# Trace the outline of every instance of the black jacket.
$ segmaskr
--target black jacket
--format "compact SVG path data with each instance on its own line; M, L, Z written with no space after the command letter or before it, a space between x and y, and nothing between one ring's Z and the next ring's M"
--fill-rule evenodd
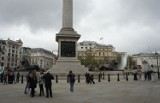
M45 85L50 85L51 84L51 80L54 80L54 78L52 74L48 73L47 73L43 76L44 82L45 80Z
M68 76L67 76L70 83L74 83L75 81L75 74L73 73L69 73Z
M28 79L29 84L30 83L29 87L32 88L36 88L37 82L37 77L36 76L32 77L29 76Z

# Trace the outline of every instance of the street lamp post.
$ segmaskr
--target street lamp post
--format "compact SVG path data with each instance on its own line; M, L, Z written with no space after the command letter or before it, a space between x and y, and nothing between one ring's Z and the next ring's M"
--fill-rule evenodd
M157 57L157 65L158 75L158 79L160 79L159 71L159 67L158 58L158 53L155 53L155 54Z

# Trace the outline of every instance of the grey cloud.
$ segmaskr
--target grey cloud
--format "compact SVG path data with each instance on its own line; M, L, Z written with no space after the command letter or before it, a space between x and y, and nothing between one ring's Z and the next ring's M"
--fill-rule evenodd
M93 0L85 0L85 2L82 0L73 0L74 4L74 6L73 4L74 8L73 12L74 10L73 16L74 14L74 23L78 24L81 20L82 19L86 17L87 15L91 13L91 12L94 8L94 4Z
M147 51L148 46L153 50L160 50L159 46L160 42L159 40L160 36L159 34L160 32L159 28L160 26L160 0L84 0L74 0L74 22L75 30L82 35L81 41L87 38L87 40L96 40L102 36L106 39L104 43L111 43L118 49L116 50L126 49L126 52L130 52ZM41 29L46 29L46 31L50 30L59 31L61 27L62 17L62 0L0 0L0 27L4 26L11 27L10 25L27 25L32 31L38 31ZM35 33L33 32L33 34L37 34Z
M127 52L133 53L160 50L159 42L160 35L158 34L160 31L159 29L160 25L160 5L159 7L160 1L156 0L103 0L103 2L97 1L95 0L94 8L92 8L92 14L88 13L88 15L86 15L86 19L87 17L90 18L85 21L89 24L93 24L94 25L89 25L88 29L84 28L82 29L89 30L92 32L87 31L89 35L89 33L93 34L94 32L98 34L97 35L101 34L105 39L106 37L105 43L113 43L114 46L120 51L125 48ZM86 37L88 38L93 38L93 35L89 36ZM151 50L148 49L149 46ZM99 33L96 32L98 31Z
M145 25L149 25L153 24L159 20L160 16L160 5L159 7L160 1L158 0L131 0L133 1L127 0L121 0L122 6L124 7L123 10L127 11L124 13L127 13L123 15L126 16L129 20L130 19L140 22L144 23ZM123 18L127 19L125 17Z
M60 23L61 17L59 17L61 9L61 2L63 1L59 0L55 1L56 0L0 0L0 19L1 25L3 24L20 25L25 24L23 25L28 25L32 30L42 28L46 29L49 28L57 28L57 25L60 26Z
M0 25L10 24L11 25L20 25L25 24L23 25L28 25L32 31L35 31L39 29L58 29L61 27L62 19L62 0L0 0L0 20L1 24ZM83 1L79 0L74 0L74 18L75 24L78 20L79 22L81 18L82 17L87 13L88 13L91 8L89 9L88 3L92 1L93 0L86 0L85 3Z

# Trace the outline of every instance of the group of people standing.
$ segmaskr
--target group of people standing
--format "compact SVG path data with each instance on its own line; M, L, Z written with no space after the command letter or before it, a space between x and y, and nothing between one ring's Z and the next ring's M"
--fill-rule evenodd
M153 65L150 66L149 64L148 67L144 68L143 69L141 72L138 72L137 67L133 67L133 77L134 75L133 79L136 80L138 80L138 76L139 78L140 79L145 80L154 81L155 77L155 75L157 72L153 66Z
M24 93L27 94L29 93L31 97L34 97L35 95L35 88L37 88L38 83L39 85L39 96L44 96L44 87L45 85L46 95L47 98L52 97L52 80L54 80L54 77L49 71L48 69L47 72L44 73L43 71L39 71L40 74L39 74L34 70L31 71L30 70L26 77L27 82ZM72 71L71 71L70 70L67 76L67 78L70 84L70 92L74 92L75 75Z
M37 72L34 70L31 71L30 70L26 77L27 82L24 93L26 94L30 93L30 96L33 97L35 96L35 88L37 88L38 83L39 85L39 96L44 96L44 84L45 86L46 92L46 96L47 98L52 97L52 84L51 80L54 80L54 76L51 74L50 73L48 69L46 73L45 73L42 71Z
M19 83L20 79L20 75L19 71L15 72L8 72L7 71L3 72L0 76L1 76L1 82L4 84L8 84Z

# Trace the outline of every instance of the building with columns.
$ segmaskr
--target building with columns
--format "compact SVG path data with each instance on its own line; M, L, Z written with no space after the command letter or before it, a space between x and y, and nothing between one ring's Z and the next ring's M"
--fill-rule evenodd
M98 42L92 41L82 41L84 42L79 42L78 45L78 56L84 58L88 55L90 55L94 56L95 59L100 61L104 61L105 59L105 63L103 64L108 64L114 59L118 61L118 57L120 61L121 59L121 57L127 53L123 52L116 52L114 47L113 46L109 44L110 45L100 44L96 43Z
M88 60L86 59L91 58L95 59L91 62L96 61L97 64L95 65L98 66L99 64L99 67L96 67L95 70L102 66L104 66L105 64L106 67L110 65L114 61L118 63L117 68L118 69L125 69L127 65L127 53L125 52L119 52L115 51L115 49L112 44L111 46L110 44L108 45L96 43L95 41L82 41L84 42L79 42L77 46L78 46L78 56L81 61L82 61L82 64L85 64L85 61L87 64L87 61L84 60Z

